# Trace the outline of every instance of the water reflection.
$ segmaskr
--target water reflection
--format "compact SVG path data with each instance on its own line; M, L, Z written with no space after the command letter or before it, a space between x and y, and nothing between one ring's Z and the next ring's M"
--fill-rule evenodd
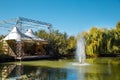
M0 68L1 72L1 74L2 80L5 80L14 69L16 66L14 65L4 65L6 66L1 66L1 70Z
M64 69L57 69L44 67L40 67L30 66L16 65L10 64L12 65L2 65L1 68L1 80L65 80L67 76L66 70Z
M92 65L82 66L77 66L69 65L65 68L54 68L47 66L49 67L37 66L27 66L20 64L0 64L0 80L120 80L120 74L119 67L120 69L120 64L116 64L120 62L120 59L105 59L99 58L101 59L94 59L89 61L93 63L89 63ZM114 62L115 64L113 64ZM52 65L54 65L53 63ZM111 61L113 62L110 62Z
M120 80L120 71L119 70L120 66L119 62L120 64L120 59L110 58L98 58L100 59L96 58L98 59L96 59L91 60L90 58L90 62L92 62L92 64L88 66L76 66L75 68L77 71L77 78L78 76L77 80Z

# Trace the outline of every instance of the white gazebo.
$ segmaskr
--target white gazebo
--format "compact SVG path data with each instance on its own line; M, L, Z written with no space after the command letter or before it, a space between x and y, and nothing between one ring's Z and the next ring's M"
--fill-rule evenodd
M19 57L23 56L38 55L36 54L41 55L45 55L46 53L46 52L43 47L44 44L48 44L48 41L45 40L38 37L33 33L32 29L29 29L25 34L20 31L17 27L13 27L13 28L10 32L3 40L3 47L4 53L9 55Z
M22 47L24 43L23 42L23 41L28 40L32 40L32 38L22 33L18 28L14 26L12 30L10 32L3 40L3 49L4 53L12 56L20 56L24 54L23 48Z

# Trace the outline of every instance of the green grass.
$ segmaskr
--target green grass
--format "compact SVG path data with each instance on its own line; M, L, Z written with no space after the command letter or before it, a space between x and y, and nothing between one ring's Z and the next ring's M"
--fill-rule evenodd
M46 67L59 68L66 68L67 67L67 63L72 61L68 60L63 60L53 61L43 60L39 60L37 61L23 61L19 62L21 61L17 62L10 62L5 64L15 64L20 65L33 66L39 66Z

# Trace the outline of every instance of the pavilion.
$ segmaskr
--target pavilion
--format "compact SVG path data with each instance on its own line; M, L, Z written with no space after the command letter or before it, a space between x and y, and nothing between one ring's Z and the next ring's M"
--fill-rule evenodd
M11 56L18 57L30 56L34 56L38 55L38 56L42 55L46 55L46 51L43 46L48 44L48 41L47 41L36 36L32 30L33 29L28 29L28 30L25 34L20 31L17 27L13 27L13 28L7 36L2 40L3 42L3 53Z

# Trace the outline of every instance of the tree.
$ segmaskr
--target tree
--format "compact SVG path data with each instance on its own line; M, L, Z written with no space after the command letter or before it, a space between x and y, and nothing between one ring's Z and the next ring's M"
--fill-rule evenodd
M86 54L91 56L96 55L98 55L105 54L103 55L108 54L116 54L120 53L120 22L118 22L115 29L108 30L104 28L100 29L96 27L92 27L88 32L84 32L83 35L85 37L86 43Z

